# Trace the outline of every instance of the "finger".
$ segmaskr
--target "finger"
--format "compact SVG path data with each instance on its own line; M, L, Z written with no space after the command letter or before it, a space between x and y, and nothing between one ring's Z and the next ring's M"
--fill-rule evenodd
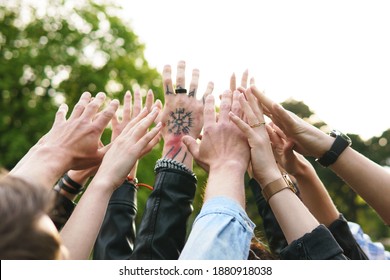
M291 114L293 114L292 113L283 108L280 104L275 103L273 106L272 110L273 114L272 115L272 119L276 125L286 132L285 128L294 127L292 126L296 123Z
M158 133L146 146L143 150L141 154L141 156L142 156L150 152L160 141L162 137L161 138L161 133Z
M240 93L239 91L235 90L233 94L233 98L231 110L233 113L241 118L242 116L242 112L240 103L239 99Z
M149 146L151 150L156 143L157 145L158 141L155 140L160 138L157 137L157 136L161 130L162 126L162 124L160 121L156 126L144 135L142 137L137 143L136 145L137 145L139 150L142 151L147 147ZM149 144L153 143L153 139L155 144L152 146L150 145ZM142 127L139 128L142 130Z
M119 101L115 99L108 104L108 105L93 121L94 126L100 131L103 132L104 129L112 119L119 106Z
M245 96L248 102L252 109L253 113L257 116L263 116L263 112L261 104L259 103L257 99L253 94L251 89L249 87L245 92Z
M145 117L140 121L134 125L134 127L129 130L129 134L137 139L139 139L145 134L148 129L154 122L159 112L157 108L156 108Z
M190 152L194 159L198 159L199 157L199 146L196 141L195 139L190 136L187 135L182 138L182 142L184 143L188 150Z
M152 90L150 90L152 89L148 90L145 103L145 107L147 108L148 112L152 112L151 111L154 101L154 95Z
M282 150L284 145L284 143L283 141L275 131L270 125L266 125L266 129L270 139L272 143L274 148L277 149Z
M197 92L199 80L199 69L193 69L192 73L192 77L190 85L189 93L189 97L195 97Z
M123 122L127 123L130 121L131 117L132 100L132 96L130 91L126 91L124 98L123 105L123 116L122 118Z
M266 107L270 113L274 113L272 111L272 106L276 103L269 98L253 84L250 87L252 91L253 95L254 94L258 101L262 103L264 107Z
M241 87L246 88L247 88L248 78L248 69L246 69L243 74L241 80Z
M69 119L72 119L77 118L81 116L85 109L85 105L86 107L90 101L91 97L91 94L88 92L84 92L81 96L79 100L73 109L73 110Z
M229 115L228 115L231 109L232 101L232 93L230 90L226 90L222 95L222 97L220 107L219 118L219 122L228 122L229 118Z
M246 123L232 112L229 112L229 116L231 121L245 134L248 139L252 137L255 133L253 129Z
M163 69L163 79L164 91L165 95L171 95L174 93L173 88L171 74L171 66L169 65L165 65Z
M233 93L235 89L236 91L236 77L234 72L231 76L230 81L230 89Z
M141 94L139 89L136 89L134 93L134 103L132 113L132 119L139 115L142 109L142 99Z
M122 132L123 133L127 133L139 122L145 117L147 116L148 112L146 108L144 108L139 114L126 125Z
M208 95L212 94L212 93L214 89L214 83L210 81L207 86L206 90L203 95L202 100L203 104L205 104L205 101Z
M185 61L179 61L177 67L176 84L176 88L179 89L184 89L185 87L185 65L186 67Z
M155 108L157 108L160 112L157 118L156 119L155 123L159 122L160 120L161 122L162 117L163 113L162 115L162 110L163 106L161 101L158 98L154 104L151 109L151 111Z
M285 140L287 140L287 136L285 134L276 124L272 123L271 124L271 125L277 135L281 138Z
M66 121L66 116L69 108L68 108L67 104L61 104L58 109L55 116L54 123L53 121L53 126L57 124L62 123Z
M239 99L242 109L243 110L248 122L249 126L257 125L263 123L264 121L263 117L262 115L258 116L254 113L251 107L248 102L245 98L243 94L240 94Z
M101 92L99 92L96 96L85 108L84 112L82 113L82 117L88 118L89 119L93 119L97 113L99 109L104 102L106 98L106 97L105 93Z
M118 117L116 112L115 112L111 121L112 126L112 130L115 130L115 128L119 127L119 122Z
M208 95L206 98L204 109L204 126L205 128L210 126L216 123L215 101L213 95Z

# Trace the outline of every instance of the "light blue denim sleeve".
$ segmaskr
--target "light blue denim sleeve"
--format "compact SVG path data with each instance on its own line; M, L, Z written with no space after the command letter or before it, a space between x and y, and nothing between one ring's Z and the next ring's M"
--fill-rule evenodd
M386 251L384 246L382 243L378 242L373 242L369 236L363 232L363 231L359 224L354 223L352 222L348 222L348 225L353 235L357 242L370 260L390 260L390 252Z
M202 260L246 260L248 256L250 245L254 230L255 225L249 218L243 208L235 201L226 197L219 196L206 201L194 222L191 232L179 259Z

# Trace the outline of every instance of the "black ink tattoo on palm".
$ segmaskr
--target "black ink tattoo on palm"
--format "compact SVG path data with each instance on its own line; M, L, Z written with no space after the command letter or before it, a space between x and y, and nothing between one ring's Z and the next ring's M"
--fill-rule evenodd
M170 114L170 120L168 120L167 124L169 133L174 133L174 135L189 134L190 130L190 129L193 125L193 123L192 112L186 112L184 108L177 108L175 112L172 111Z

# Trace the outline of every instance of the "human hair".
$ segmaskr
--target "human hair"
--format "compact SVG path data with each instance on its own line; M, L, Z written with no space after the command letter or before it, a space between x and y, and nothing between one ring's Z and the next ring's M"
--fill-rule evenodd
M41 187L30 184L20 178L14 177L8 175L0 179L0 215L1 219L0 228L0 259L8 259L12 260L21 259L40 259L42 260L58 258L60 250L60 240L53 235L38 227L38 222L49 209L51 205L51 197L50 193Z
M257 238L253 236L250 246L249 254L247 259L250 260L276 260L277 258L275 255L271 253L267 246L263 243Z

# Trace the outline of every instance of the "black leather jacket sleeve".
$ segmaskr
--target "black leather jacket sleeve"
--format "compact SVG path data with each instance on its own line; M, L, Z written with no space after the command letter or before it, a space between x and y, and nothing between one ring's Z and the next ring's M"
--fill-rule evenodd
M93 255L93 259L98 260L124 260L129 258L134 248L135 234L135 220L137 213L137 190L135 186L126 180L120 187L113 192L109 202L104 220L94 246Z
M137 259L150 260L152 259L173 260L178 258L184 246L186 237L187 221L193 210L192 205L196 189L196 178L186 172L174 169L165 168L159 170L156 175L154 189L148 199L138 232L134 250L131 259Z
M340 217L336 220L328 227L330 231L340 245L344 251L344 253L349 259L354 260L368 260L367 256L361 248L354 237L349 227L346 219L340 213Z

